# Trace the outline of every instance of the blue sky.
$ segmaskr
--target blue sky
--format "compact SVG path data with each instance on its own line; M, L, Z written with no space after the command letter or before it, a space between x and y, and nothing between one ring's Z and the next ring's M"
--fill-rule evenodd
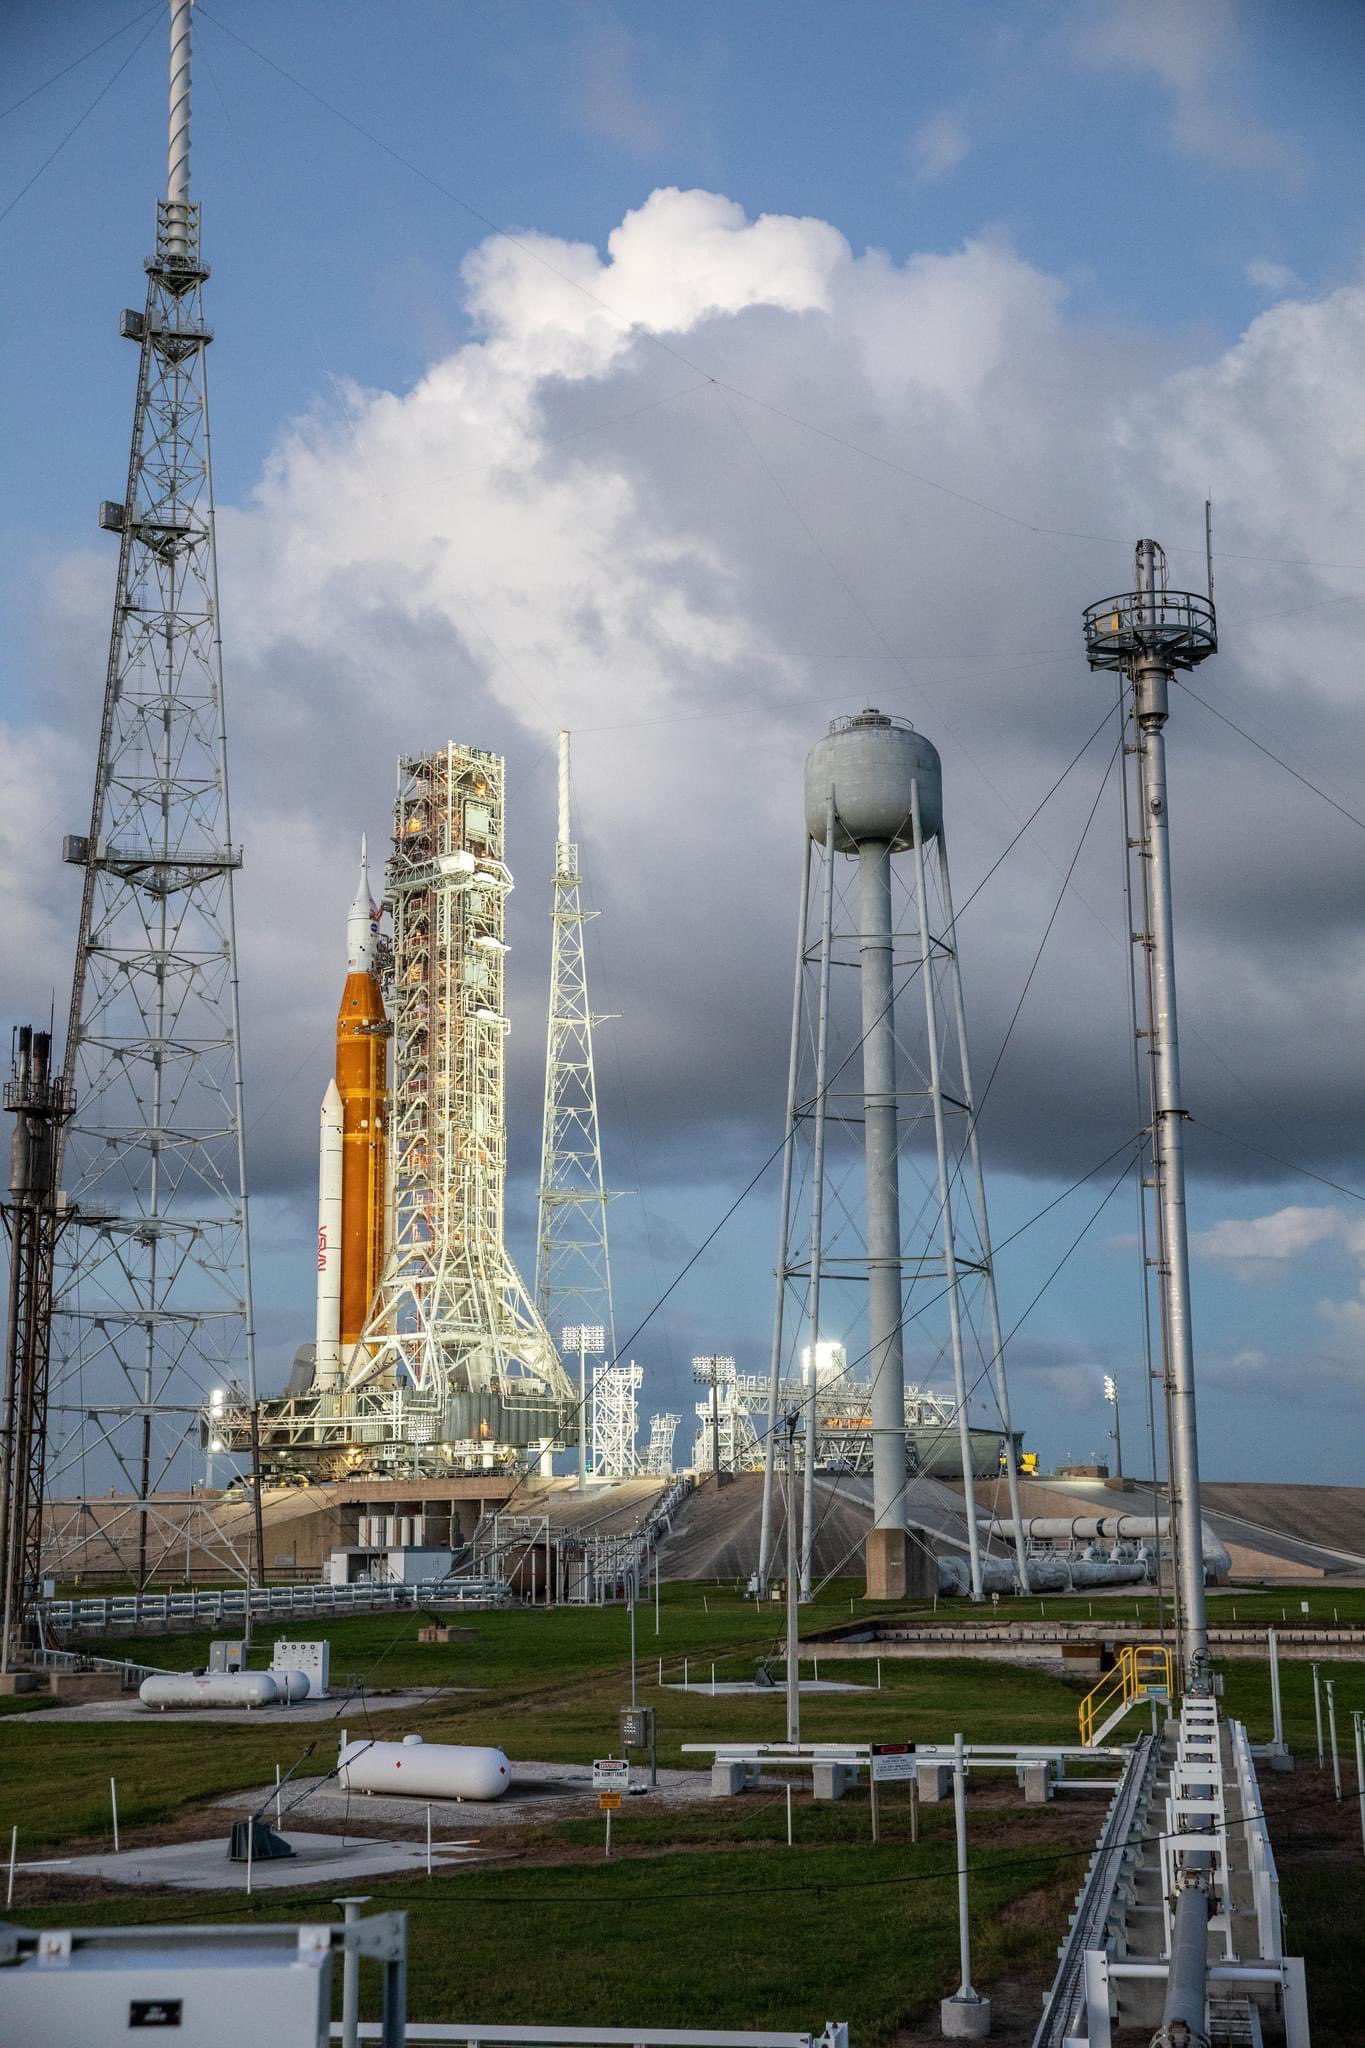
M560 6L221 0L197 10L195 182L209 258L215 446L237 797L247 819L248 1037L262 1194L264 1330L278 1360L307 1332L312 1148L354 836L382 837L396 746L451 731L507 751L513 810L513 1235L525 1257L538 1110L551 731L568 720L610 1004L626 1014L602 1050L609 1178L638 1192L615 1204L622 1323L638 1322L776 1138L801 755L827 719L872 690L931 730L944 755L958 876L974 884L1099 715L1075 642L1078 605L1127 583L1130 535L1194 544L1213 488L1225 647L1205 694L1345 806L1358 811L1365 722L1353 653L1365 576L1360 444L1363 16L1350 4ZM1361 831L1193 705L1172 738L1191 1143L1205 1466L1212 1473L1353 1479L1362 1403L1359 1200L1261 1160L1249 1144L1360 1188ZM84 804L113 565L93 520L125 468L133 352L116 338L118 308L138 303L163 159L164 45L159 9L14 5L6 19L8 105L120 27L134 26L0 122L2 211L129 55L128 66L7 217L0 433L10 454L0 686L18 795L0 838L11 916L3 967L17 1015L66 974L75 907L55 846ZM1083 855L983 1124L997 1239L1014 1230L1123 1134L1122 958L1110 823ZM1101 1375L1136 1358L1132 1198L1120 1189L1021 1331L1014 1398L1046 1457L1099 1446ZM1104 764L1096 753L986 894L962 941L979 1067L990 1068ZM640 1340L648 1406L685 1400L693 1348L765 1356L774 1195L765 1182ZM1090 1210L1074 1198L1001 1255L1007 1328L1064 1253ZM636 339L601 348L562 271L613 300ZM509 492L484 459L494 444L544 486ZM915 482L908 470L1009 514L1003 519Z

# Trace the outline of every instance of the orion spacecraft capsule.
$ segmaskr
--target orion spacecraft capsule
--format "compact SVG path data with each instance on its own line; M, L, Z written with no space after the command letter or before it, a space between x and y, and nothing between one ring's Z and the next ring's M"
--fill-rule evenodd
M362 838L359 885L347 919L347 972L337 1022L335 1080L330 1084L321 1108L315 1385L319 1391L335 1390L366 1321L379 1281L387 1246L387 1043L390 1030L376 969L380 909L371 896L365 842Z

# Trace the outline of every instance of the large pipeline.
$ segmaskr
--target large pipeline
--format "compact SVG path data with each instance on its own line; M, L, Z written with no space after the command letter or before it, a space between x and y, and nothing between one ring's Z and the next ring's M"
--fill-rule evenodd
M1207 1997L1207 1955L1210 1896L1208 1886L1207 1856L1192 1853L1182 1872L1182 1882L1174 1904L1167 1988L1161 2024L1151 2038L1150 2048L1210 2048L1205 2025Z

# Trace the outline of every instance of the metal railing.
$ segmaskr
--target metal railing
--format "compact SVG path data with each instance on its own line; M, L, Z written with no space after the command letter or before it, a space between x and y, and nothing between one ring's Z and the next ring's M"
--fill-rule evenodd
M1245 1724L1233 1721L1230 1725L1232 1757L1255 1908L1261 1958L1278 1961L1283 1958L1283 1926L1278 1876Z
M551 2048L849 2048L848 2023L828 2023L819 2034L770 2031L733 2031L594 2027L482 2026L442 2022L407 2022L406 2041L457 2044L464 2048ZM361 2041L381 2040L381 2026L373 2022L360 2022L355 2035ZM330 2039L345 2040L344 2023L332 2021Z
M504 1580L492 1577L442 1579L414 1584L359 1582L351 1585L251 1586L250 1609L253 1619L285 1615L337 1614L376 1609L384 1611L439 1606L485 1605L510 1599L510 1590ZM128 1594L49 1601L44 1608L45 1625L59 1634L108 1633L112 1629L163 1628L178 1625L239 1623L247 1612L247 1588L235 1587L204 1591Z
M1144 1700L1171 1701L1173 1680L1173 1655L1165 1644L1124 1644L1116 1664L1081 1701L1077 1714L1082 1745L1090 1748L1136 1704Z

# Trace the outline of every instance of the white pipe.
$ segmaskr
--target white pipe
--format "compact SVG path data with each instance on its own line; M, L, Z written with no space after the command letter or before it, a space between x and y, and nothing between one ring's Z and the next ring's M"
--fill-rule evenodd
M961 1982L956 1996L959 2001L975 2001L977 1995L972 1985L970 1939L964 1746L962 1734L958 1732L954 1739L954 1797L957 1864Z

